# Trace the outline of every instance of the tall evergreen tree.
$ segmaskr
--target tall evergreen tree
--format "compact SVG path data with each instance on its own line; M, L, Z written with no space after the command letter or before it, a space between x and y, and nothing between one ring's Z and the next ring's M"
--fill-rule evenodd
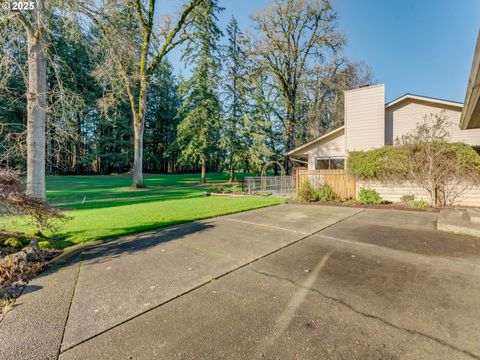
M184 60L195 64L191 78L182 85L180 91L183 98L183 102L178 113L181 121L178 127L178 133L177 144L180 150L179 161L183 163L201 163L201 182L206 183L207 162L215 160L218 156L219 138L221 122L221 109L218 92L220 65L219 47L218 42L222 34L217 25L217 13L224 10L217 5L217 0L205 0L194 11L191 34L193 39L188 45L183 56Z
M248 55L245 48L245 39L238 25L236 18L232 16L231 20L227 26L228 44L224 48L224 53L223 57L225 72L223 91L225 105L224 108L223 135L222 142L225 149L226 161L231 182L235 181L235 171L243 162L248 152L249 120L248 115L248 99L247 95L249 91L248 86Z
M147 171L157 171L165 173L173 172L175 168L176 152L170 151L171 147L175 140L177 135L178 117L176 116L180 103L178 95L178 86L176 78L173 74L172 66L169 62L164 61L152 76L150 90L147 97L148 109L146 114L145 125L144 145L145 149L145 164L144 166Z

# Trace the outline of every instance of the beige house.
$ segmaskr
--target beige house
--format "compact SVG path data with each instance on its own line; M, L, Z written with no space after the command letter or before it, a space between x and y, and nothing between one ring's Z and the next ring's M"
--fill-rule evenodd
M445 111L449 124L450 142L463 142L473 146L480 146L480 129L461 130L459 125L463 107L462 103L409 94L403 96L385 104L385 88L383 84L370 86L363 87L345 92L345 125L329 132L308 143L296 148L287 154L293 159L308 159L308 170L335 169L343 169L349 152L361 150L369 150L388 145L394 144L396 138L414 130L417 124L427 115Z

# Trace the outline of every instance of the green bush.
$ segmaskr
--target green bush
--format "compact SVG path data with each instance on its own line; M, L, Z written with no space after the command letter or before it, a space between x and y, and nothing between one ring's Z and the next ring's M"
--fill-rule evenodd
M401 166L398 166L403 162L408 161L407 150L402 147L385 146L381 148L369 151L355 151L350 153L347 162L347 168L349 173L361 179L381 179L385 177L389 177L393 175L402 176L400 172Z
M318 201L318 194L314 189L308 180L304 181L298 189L297 191L297 195L300 200L311 202L312 201Z
M16 238L10 238L6 240L5 240L3 244L6 246L9 246L14 248L19 249L23 248L24 246L21 240L20 240Z
M213 185L212 187L211 185L210 192L215 193L223 193L224 191L224 187L219 185Z
M407 203L408 206L423 208L427 208L431 206L430 205L427 200L420 199L416 200L414 199L412 200L408 200Z
M335 201L340 199L340 198L327 183L326 185L321 186L319 190L318 191L318 199L324 201Z
M383 203L384 202L377 191L373 189L371 189L361 188L359 192L359 198L358 200L360 204L366 204L379 205Z
M393 178L398 180L402 179L407 175L405 171L409 169L410 165L419 165L411 163L424 151L423 144L414 144L409 146L402 145L396 146L389 145L376 149L368 151L356 151L350 152L347 162L347 168L349 173L361 179L374 179L381 180L385 178L389 179ZM460 159L462 169L467 173L480 173L480 155L469 145L462 143L443 143L428 144L431 150L440 156L445 159Z

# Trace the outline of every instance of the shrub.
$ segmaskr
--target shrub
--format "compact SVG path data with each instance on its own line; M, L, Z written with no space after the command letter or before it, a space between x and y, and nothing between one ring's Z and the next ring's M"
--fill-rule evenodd
M310 183L309 181L304 181L298 189L297 191L297 195L300 200L311 202L312 201L318 201L318 194L314 189Z
M381 198L379 194L376 190L372 189L361 188L359 192L359 199L358 199L360 204L366 204L379 205L383 203L383 199Z
M421 188L427 192L432 206L443 206L452 204L471 186L480 182L480 155L469 145L462 143L448 143L449 135L447 129L450 124L447 120L447 114L443 111L439 113L427 115L422 122L419 122L414 130L396 139L396 146L387 146L371 151L350 153L347 164L347 168L351 174L361 179L395 182L407 181Z
M358 151L350 152L347 162L347 168L349 173L360 179L377 179L390 178L392 174L401 176L402 175L399 164L408 160L407 154L404 148L390 146L386 146L381 148L369 151Z
M6 246L9 246L18 249L20 249L24 247L24 245L21 240L20 240L16 238L10 238L6 240L5 240L3 244Z
M37 198L32 197L25 194L19 174L13 170L5 169L0 169L0 216L23 215L30 216L33 221L38 227L51 230L55 228L55 220L66 221L68 218L58 209L51 207L45 202Z
M413 195L403 195L401 198L401 202L405 204L408 204L409 201L414 200L415 200L415 196Z
M211 185L210 191L213 193L220 193L224 192L224 187L220 185L213 185L212 187Z
M407 205L409 206L423 208L427 208L431 205L428 202L428 201L422 199L418 199L416 200L415 199L407 201Z
M340 198L327 183L326 185L321 186L318 192L318 199L324 201L335 201L340 199Z

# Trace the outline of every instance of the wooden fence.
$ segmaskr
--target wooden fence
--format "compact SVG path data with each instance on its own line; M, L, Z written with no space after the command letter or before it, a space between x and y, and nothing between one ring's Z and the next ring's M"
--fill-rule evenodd
M355 178L349 175L346 170L297 170L296 175L296 184L297 188L306 181L309 181L312 185L316 189L325 184L328 184L333 190L337 194L343 199L356 198L356 182Z

